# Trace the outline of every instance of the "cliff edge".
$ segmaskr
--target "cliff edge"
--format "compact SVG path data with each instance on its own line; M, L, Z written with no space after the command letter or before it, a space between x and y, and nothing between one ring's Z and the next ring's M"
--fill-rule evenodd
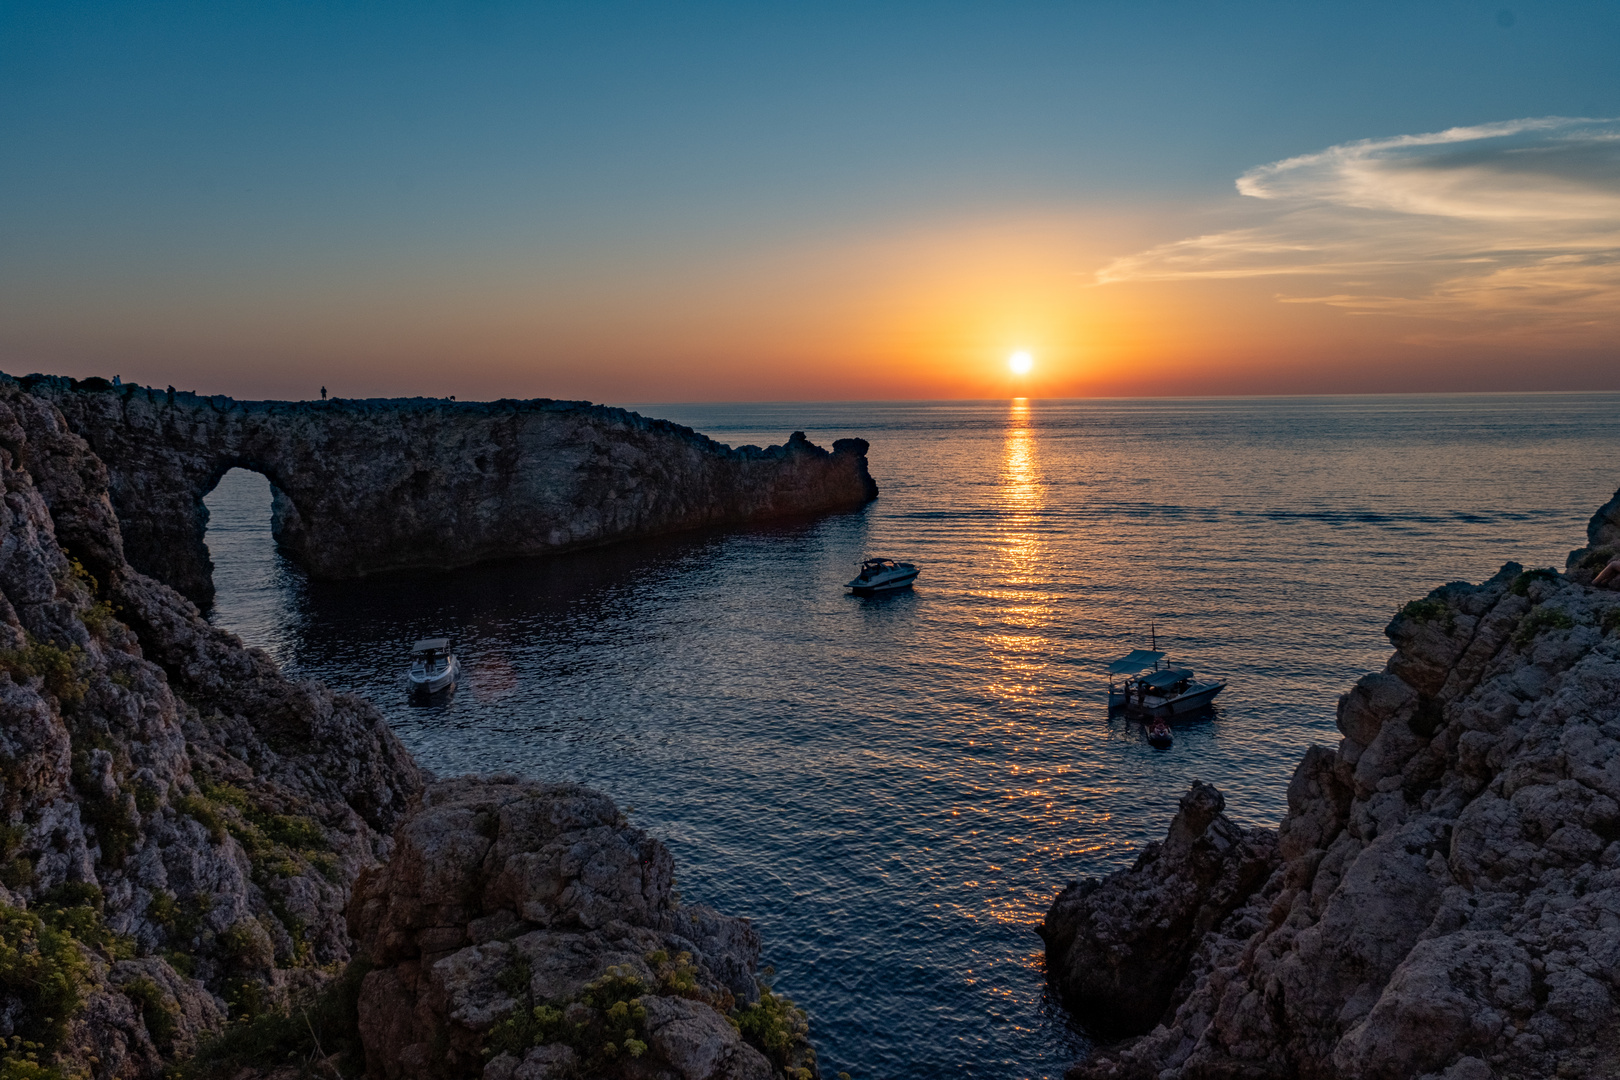
M1619 494L1591 520L1588 546L1571 554L1565 573L1507 565L1484 584L1451 583L1406 606L1386 628L1396 651L1382 672L1366 676L1339 701L1339 747L1311 747L1295 771L1274 850L1207 810L1216 801L1196 784L1163 848L1103 882L1076 883L1059 896L1044 926L1049 976L1083 1022L1143 1033L1074 1067L1071 1080L1202 1080L1208 1078L1339 1080L1483 1080L1513 1077L1610 1078L1620 1074L1620 657L1620 593L1592 587L1591 579L1620 545ZM1116 1000L1099 1000L1111 977Z

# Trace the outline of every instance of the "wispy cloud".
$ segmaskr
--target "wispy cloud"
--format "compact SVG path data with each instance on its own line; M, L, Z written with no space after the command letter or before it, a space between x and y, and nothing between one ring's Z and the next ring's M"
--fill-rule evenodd
M1554 325L1576 330L1620 321L1620 120L1552 118L1507 121L1426 134L1360 141L1254 168L1236 181L1240 194L1262 201L1260 223L1181 240L1116 260L1098 273L1099 284L1308 275L1321 283L1296 295L1278 296L1284 302L1325 304L1364 314L1404 315L1482 323L1499 332L1508 324L1544 331Z

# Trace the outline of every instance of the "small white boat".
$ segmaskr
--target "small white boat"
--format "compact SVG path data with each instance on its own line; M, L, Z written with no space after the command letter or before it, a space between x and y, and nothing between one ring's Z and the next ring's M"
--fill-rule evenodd
M1158 667L1165 654L1155 650L1136 650L1110 665L1109 708L1121 708L1135 715L1166 718L1191 714L1207 709L1217 694L1228 685L1224 680L1198 680L1191 669L1183 667ZM1128 677L1116 683L1112 677L1121 673Z
M880 557L864 561L856 578L847 583L847 587L856 595L867 595L909 587L919 575L919 569L913 564Z
M453 687L459 674L459 661L449 650L449 638L434 638L419 641L413 648L408 678L412 692L418 694L430 694Z

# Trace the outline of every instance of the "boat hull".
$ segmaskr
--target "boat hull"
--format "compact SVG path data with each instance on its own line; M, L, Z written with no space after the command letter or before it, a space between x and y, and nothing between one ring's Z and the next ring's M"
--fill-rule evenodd
M869 584L857 584L851 583L848 587L852 594L859 596L872 595L878 593L898 590L911 587L919 573L914 571L908 574L896 576L882 581Z
M1110 693L1109 702L1111 708L1122 708L1132 715L1159 718L1172 718L1194 714L1207 710L1226 683L1222 682L1200 687L1166 701L1150 698L1143 703L1116 691Z
M412 694L419 695L430 695L453 687L459 674L459 661L452 657L444 670L430 675L422 675L413 671L406 673Z

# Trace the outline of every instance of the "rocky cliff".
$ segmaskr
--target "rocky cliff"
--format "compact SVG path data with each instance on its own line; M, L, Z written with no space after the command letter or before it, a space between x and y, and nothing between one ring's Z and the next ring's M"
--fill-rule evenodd
M1210 790L1195 784L1165 842L1107 881L1072 884L1058 899L1043 926L1050 978L1083 1021L1145 1034L1105 1049L1069 1072L1072 1078L1403 1080L1407 1078L1615 1077L1620 1071L1620 594L1590 584L1620 544L1619 494L1591 520L1589 546L1571 554L1565 573L1508 565L1484 584L1452 583L1405 607L1387 628L1396 651L1383 671L1364 678L1340 700L1338 748L1312 747L1288 786L1288 813L1273 837L1231 825Z
M421 791L417 769L375 710L358 698L284 679L265 656L204 622L191 602L128 566L107 494L105 469L54 407L11 386L0 386L0 860L0 1031L11 1059L51 1061L66 1075L152 1076L232 1014L250 1015L275 1007L352 954L343 914L351 880L390 851L389 834Z
M279 546L317 577L351 577L398 568L460 566L487 559L549 553L700 527L734 525L859 507L877 496L862 439L838 440L830 453L795 433L781 446L728 448L685 427L618 409L550 399L480 403L419 399L244 402L222 397L38 375L20 379L21 387L52 402L107 466L109 495L130 564L204 605L212 601L212 567L203 538L208 517L203 499L233 466L261 472L274 486L273 531Z
M167 1076L224 1077L319 1075L547 1077L559 1070L638 1078L813 1077L803 1015L754 981L759 941L745 922L674 902L670 853L623 820L605 798L579 789L538 787L503 778L426 786L414 762L364 699L285 679L265 655L208 624L189 600L128 564L104 466L49 399L0 383L0 1075L7 1080Z

